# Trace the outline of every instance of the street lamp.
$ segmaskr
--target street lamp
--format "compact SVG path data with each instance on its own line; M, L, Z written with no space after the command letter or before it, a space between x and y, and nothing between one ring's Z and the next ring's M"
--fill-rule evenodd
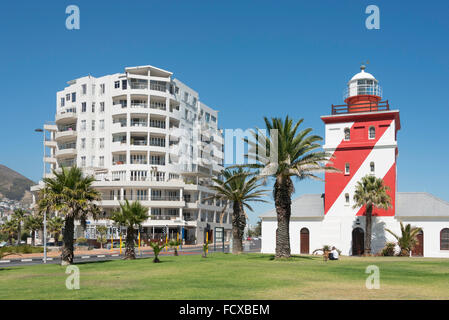
M44 255L43 262L45 265L47 262L47 253L46 232L47 234L46 225L46 219L47 213L45 210L44 214L43 223L44 227L43 234ZM43 134L43 178L45 178L45 134ZM39 128L34 130L36 131L34 132L44 133L44 130Z

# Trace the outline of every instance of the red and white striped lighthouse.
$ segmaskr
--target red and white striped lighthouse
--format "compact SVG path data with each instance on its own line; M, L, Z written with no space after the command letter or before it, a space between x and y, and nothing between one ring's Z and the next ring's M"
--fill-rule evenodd
M397 141L397 133L400 128L399 110L390 110L388 100L382 102L382 90L374 76L369 73L365 72L365 66L361 66L361 71L354 76L348 83L344 96L345 105L332 105L332 115L320 117L325 124L325 141L324 150L334 155L333 166L341 170L341 173L325 173L325 211L326 217L337 216L353 217L357 215L363 215L363 209L352 209L353 197L356 184L364 176L370 174L383 179L385 184L390 188L389 193L392 199L392 208L388 210L375 209L372 215L383 216L394 216L395 210L396 175L396 160L398 152Z

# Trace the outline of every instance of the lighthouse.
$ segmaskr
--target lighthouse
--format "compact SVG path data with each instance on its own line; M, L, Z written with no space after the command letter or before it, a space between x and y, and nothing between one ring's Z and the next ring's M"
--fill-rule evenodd
M389 187L389 194L392 200L392 207L387 210L374 209L373 216L394 216L395 210L396 170L396 161L398 153L397 133L400 129L399 110L391 110L388 100L382 100L382 90L377 79L371 74L365 71L365 66L361 66L361 71L353 76L348 83L344 93L344 105L331 105L331 115L320 117L325 124L325 141L324 150L333 155L333 166L341 171L337 173L325 173L325 188L324 211L326 216L346 216L351 217L364 215L364 208L353 209L353 196L357 182L367 175L372 175L383 179L385 185Z
M400 235L400 223L407 224L421 228L416 244L412 251L412 256L442 257L449 258L449 202L445 201L425 192L398 192L396 185L396 172L398 152L398 132L401 127L399 111L391 108L389 101L384 98L379 81L371 74L366 71L366 66L361 66L360 71L349 80L344 91L343 104L330 106L330 114L321 117L325 127L325 142L322 148L333 156L330 165L340 170L325 173L324 193L314 194L302 194L291 202L290 241L292 253L299 254L310 254L324 245L334 246L340 250L342 255L360 255L364 253L364 240L366 231L365 208L354 208L354 194L357 183L366 175L371 175L382 179L388 188L392 206L386 210L374 208L371 230L371 252L379 255L387 242L397 241L386 229ZM277 212L274 208L261 215L262 221L262 253L274 253L276 244Z

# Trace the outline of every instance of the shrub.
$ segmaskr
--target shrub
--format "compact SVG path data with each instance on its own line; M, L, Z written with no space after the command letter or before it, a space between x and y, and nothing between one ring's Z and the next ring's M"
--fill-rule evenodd
M396 244L393 242L387 242L385 245L385 246L381 251L380 255L383 256L394 256L395 254L395 250Z
M83 237L81 237L77 239L76 242L78 245L87 245L87 239Z

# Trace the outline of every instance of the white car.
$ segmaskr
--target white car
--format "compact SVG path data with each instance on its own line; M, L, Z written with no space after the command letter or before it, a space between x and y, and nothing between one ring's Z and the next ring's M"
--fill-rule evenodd
M7 242L0 242L0 247L5 247L7 244Z

